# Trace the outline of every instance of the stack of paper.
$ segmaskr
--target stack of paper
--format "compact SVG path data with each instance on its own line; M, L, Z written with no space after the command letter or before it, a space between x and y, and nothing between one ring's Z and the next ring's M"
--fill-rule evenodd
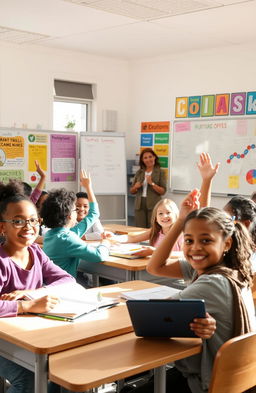
M130 259L135 259L139 258L139 256L135 254L144 249L144 247L143 246L137 243L127 243L125 244L118 244L112 245L110 251L110 255L113 256Z
M124 292L121 293L121 297L125 299L143 300L156 299L165 299L172 298L172 296L180 292L180 290L178 289L166 286L156 286L158 287L149 288L141 290L130 291Z

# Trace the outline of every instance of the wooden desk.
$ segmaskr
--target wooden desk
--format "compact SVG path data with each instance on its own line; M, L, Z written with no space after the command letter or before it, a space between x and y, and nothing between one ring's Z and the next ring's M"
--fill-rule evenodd
M35 372L35 393L47 393L47 366L48 355L79 346L133 331L129 315L124 302L122 305L106 310L100 310L79 319L74 323L52 320L47 319L35 316L21 316L9 318L0 318L0 355L17 363L30 370ZM155 284L139 281L133 281L120 284L107 286L102 288L101 292L110 296L118 296L121 291L129 289L141 289L155 286Z
M197 354L201 352L201 339L186 338L168 339L146 339L136 337L134 333L130 333L121 336L115 337L95 343L66 351L49 356L49 376L50 380L72 391L82 391L90 389L94 387L133 375L153 368L157 368L155 375L155 393L165 393L165 366L167 363Z
M113 232L117 234L126 234L130 232L144 232L148 229L147 228L143 228L130 226L117 224L108 224L104 225L104 227L105 230Z
M109 256L107 261L99 263L92 263L87 261L81 260L79 264L78 270L87 273L92 274L93 278L93 287L99 286L99 277L103 277L114 281L121 282L136 280L141 280L163 285L169 285L182 289L184 288L184 284L183 280L173 279L162 277L154 276L145 271L150 257L145 258L131 259L133 260L117 257Z

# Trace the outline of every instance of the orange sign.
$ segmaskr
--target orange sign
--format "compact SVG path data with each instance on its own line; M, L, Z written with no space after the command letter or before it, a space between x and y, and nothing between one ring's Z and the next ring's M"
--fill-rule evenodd
M150 133L157 132L169 132L170 130L170 122L168 121L164 122L142 122L141 125L141 132L146 132L144 133L152 132Z

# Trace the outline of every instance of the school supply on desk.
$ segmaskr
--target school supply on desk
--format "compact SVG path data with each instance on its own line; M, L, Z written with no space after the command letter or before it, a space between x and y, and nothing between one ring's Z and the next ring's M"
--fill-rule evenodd
M141 300L160 299L167 299L171 298L174 294L176 294L181 291L180 290L172 287L161 285L162 286L158 286L141 290L137 290L121 292L121 297L125 299Z
M135 334L141 337L197 337L194 332L190 328L190 323L196 318L205 318L205 307L204 300L196 300L192 299L180 300L157 300L128 300L126 304L130 315Z
M125 244L113 244L110 249L110 255L112 256L124 258L129 259L135 259L139 258L139 256L135 254L144 249L145 248L141 245L136 243L127 243Z
M31 291L26 294L26 299L36 299L48 295L53 295L58 297L60 301L51 311L44 313L35 313L38 315L50 319L69 321L73 321L81 316L100 309L113 307L118 304L117 298L103 297L98 289L92 290L88 290L76 283L45 287L37 290Z

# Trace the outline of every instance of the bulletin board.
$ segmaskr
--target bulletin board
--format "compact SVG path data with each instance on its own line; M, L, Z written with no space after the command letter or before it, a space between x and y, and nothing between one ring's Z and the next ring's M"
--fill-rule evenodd
M199 160L200 153L205 152L210 153L213 163L220 162L220 167L218 173L215 177L213 183L212 192L218 194L232 194L251 195L253 191L256 191L256 117L251 118L221 119L193 120L174 121L173 130L173 135L172 168L170 182L172 191L189 191L196 187L200 187L201 179L196 164Z
M10 179L17 179L28 183L34 188L39 180L39 176L36 171L35 160L38 160L39 164L46 174L46 189L57 188L61 187L65 184L66 188L77 190L78 137L76 133L67 133L54 131L40 130L30 130L10 128L0 128L0 181L6 182Z

